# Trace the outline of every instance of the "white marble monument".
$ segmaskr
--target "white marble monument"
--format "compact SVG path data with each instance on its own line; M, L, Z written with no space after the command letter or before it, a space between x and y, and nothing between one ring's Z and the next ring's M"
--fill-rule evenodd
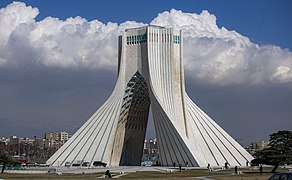
M178 164L191 166L206 167L208 163L212 166L222 166L227 162L232 166L245 166L247 161L251 161L253 157L228 134L205 113L190 99L185 90L183 59L183 43L182 32L177 29L149 25L144 27L129 29L125 30L119 38L119 44L118 59L119 65L117 82L114 90L110 97L66 143L46 162L53 166L63 166L67 163L75 163L88 162L92 165L94 161L101 161L111 166L132 165L140 165L142 155L150 105L151 104L160 157L161 165L166 166L172 166L174 162Z

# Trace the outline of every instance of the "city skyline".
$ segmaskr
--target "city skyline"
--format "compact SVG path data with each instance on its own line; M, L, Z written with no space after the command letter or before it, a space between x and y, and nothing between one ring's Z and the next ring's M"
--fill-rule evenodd
M67 4L68 8L61 13L61 5L54 12L52 7L57 5L55 1L49 4L37 2L26 1L27 5L15 3L11 5L11 1L0 1L1 13L0 20L3 25L0 29L0 121L1 125L0 136L15 134L19 136L41 136L41 132L64 130L73 134L100 105L106 100L114 86L116 79L117 53L117 37L123 29L133 26L140 26L151 23L161 25L175 25L185 29L185 41L190 48L184 50L186 61L186 90L199 106L206 111L222 127L236 139L242 139L244 145L254 140L269 139L268 135L273 132L284 129L291 130L292 102L291 84L292 80L291 49L291 12L286 9L289 5L288 1L277 3L273 1L260 1L250 8L259 12L250 11L254 18L249 15L230 2L226 8L230 7L224 14L222 5L217 7L209 2L205 3L189 4L185 1L181 3L160 5L144 15L129 17L137 11L129 12L120 11L122 16L118 19L117 12L111 14L108 19L99 12L88 14L84 11L86 5L82 4L79 12L76 4ZM5 13L14 13L15 19L11 16L4 16ZM233 13L235 18L225 18ZM264 4L262 8L257 7L260 3ZM135 7L132 3L128 7ZM100 53L107 53L103 57ZM88 3L87 8L93 5ZM153 135L150 129L149 136ZM276 24L274 28L271 23ZM243 7L248 6L243 3Z

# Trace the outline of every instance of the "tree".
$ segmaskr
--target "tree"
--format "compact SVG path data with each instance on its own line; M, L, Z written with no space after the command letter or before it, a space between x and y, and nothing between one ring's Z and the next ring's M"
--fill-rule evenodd
M286 131L279 131L270 135L269 146L269 147L262 150L256 152L254 161L253 159L251 164L264 164L273 165L274 167L271 172L275 172L280 164L291 164L292 162L292 131L288 131L284 130Z
M1 173L4 173L5 168L7 163L11 163L16 162L15 160L8 156L4 154L0 154L0 163L4 163L3 164L2 168Z

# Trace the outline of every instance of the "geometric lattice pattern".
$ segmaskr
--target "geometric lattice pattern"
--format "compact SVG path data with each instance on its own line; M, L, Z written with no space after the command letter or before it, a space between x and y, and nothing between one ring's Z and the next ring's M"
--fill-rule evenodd
M133 76L131 80L128 83L125 91L125 95L124 95L122 108L120 116L119 123L123 123L130 117L139 117L139 115L145 111L148 111L150 103L148 88L146 82L139 72L137 71ZM140 123L138 118L137 122L136 124L132 124L129 122L127 122L129 126L134 127L139 127Z
M117 127L118 137L116 137L114 150L118 151L120 149L121 157L119 165L140 165L141 161L143 145L145 144L140 143L144 141L147 124L150 102L148 90L146 82L139 72L137 71L130 80L127 85L125 91L123 102L119 119ZM120 132L124 132L121 136ZM125 138L119 138L123 136Z

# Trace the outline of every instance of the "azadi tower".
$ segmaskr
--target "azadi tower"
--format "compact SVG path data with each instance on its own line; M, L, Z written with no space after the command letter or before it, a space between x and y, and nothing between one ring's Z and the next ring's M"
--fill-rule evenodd
M185 90L183 59L183 42L182 33L179 29L161 27L149 25L144 27L129 29L125 30L119 38L118 61L118 79L112 94L107 100L87 121L46 163L55 166L63 166L67 163L75 163L88 162L92 165L94 161L102 161L111 166L140 165L141 161L150 105L151 105L158 145L161 165L166 166L177 164L201 167L206 167L208 163L212 166L222 166L227 162L232 166L244 166L254 158L192 101Z

